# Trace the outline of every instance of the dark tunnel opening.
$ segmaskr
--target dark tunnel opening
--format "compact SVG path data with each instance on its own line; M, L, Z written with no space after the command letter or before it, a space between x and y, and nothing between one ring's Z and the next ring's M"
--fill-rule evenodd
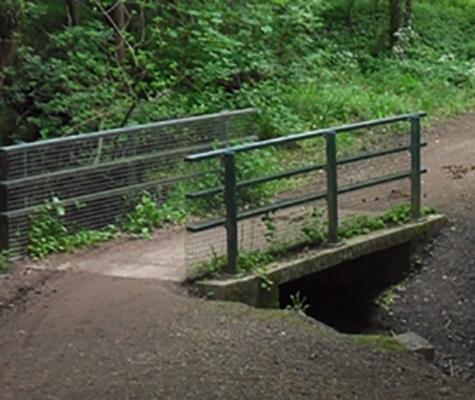
M384 290L402 280L410 267L409 245L403 245L371 254L338 265L306 277L283 284L279 288L279 299L281 308L294 307L299 307L296 303L304 302L308 308L305 309L306 314L344 333L358 334L383 332L384 328L375 317L376 313L375 301Z

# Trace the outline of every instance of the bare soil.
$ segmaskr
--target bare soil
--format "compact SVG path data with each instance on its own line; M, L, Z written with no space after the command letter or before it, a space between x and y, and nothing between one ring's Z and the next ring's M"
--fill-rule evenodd
M446 213L451 223L441 232L437 239L423 250L418 268L400 288L387 316L387 326L397 333L412 330L426 338L437 348L435 364L449 376L455 376L475 383L475 115L471 114L444 123L435 127L429 136L430 146L426 151L425 163L430 172L426 178L425 187L428 194L427 202Z
M10 275L0 277L0 338L0 400L69 399L338 399L475 399L473 372L475 327L474 235L475 221L475 115L470 114L435 127L428 137L430 144L424 160L431 172L425 178L427 202L447 213L452 223L422 258L422 266L405 285L388 316L388 327L397 331L413 330L434 342L439 353L436 363L447 374L414 355L398 351L389 343L380 343L368 338L343 335L317 322L286 311L256 310L242 305L209 302L189 296L183 287L158 279L133 279L102 273L102 268L117 267L141 255L132 244L120 243L100 249L63 256L61 263L70 262L83 267L61 271L31 269L31 264L19 264ZM163 263L173 269L174 258ZM95 273L83 272L88 263Z

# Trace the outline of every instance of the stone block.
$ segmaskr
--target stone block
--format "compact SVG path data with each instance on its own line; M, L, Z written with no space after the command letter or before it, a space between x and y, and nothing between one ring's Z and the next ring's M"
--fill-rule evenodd
M435 348L425 339L417 334L413 332L408 332L396 336L395 339L400 344L409 351L422 355L427 361L431 362L434 360L435 352Z

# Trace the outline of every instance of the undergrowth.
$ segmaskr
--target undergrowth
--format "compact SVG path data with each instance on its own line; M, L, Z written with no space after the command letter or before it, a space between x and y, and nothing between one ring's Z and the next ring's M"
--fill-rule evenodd
M122 229L126 232L137 234L144 238L150 238L154 229L161 227L168 223L176 224L183 221L187 216L187 212L184 193L178 188L166 201L159 205L156 196L146 191L142 194L138 203L132 211L125 216L125 220L122 225Z
M128 2L130 22L127 26L126 39L129 46L122 64L117 62L113 30L104 18L84 3L81 7L81 23L76 26L65 26L64 6L52 2L28 7L18 49L17 63L4 71L4 84L0 90L0 127L3 143L37 140L181 116L252 106L260 108L259 124L262 135L266 137L351 121L368 119L422 109L437 117L458 113L475 105L475 46L472 39L475 33L475 9L471 0L455 0L413 1L412 24L398 32L398 44L392 48L381 46L381 39L387 37L388 13L387 2L364 0L352 2L346 0L322 1L295 0L291 1L234 1L232 5L218 0L187 0L182 2ZM348 6L353 9L349 22ZM142 14L139 4L146 4Z
M241 251L238 258L237 271L238 275L255 274L260 278L260 285L262 289L269 290L273 287L273 281L269 278L267 266L271 263L276 260L275 255L270 252L258 251ZM218 255L213 248L210 260L203 262L198 265L198 274L204 276L211 278L217 278L221 277L228 262L226 255Z
M1 250L0 253L0 275L3 274L10 272L11 267L10 253L6 250Z
M92 245L110 240L117 236L117 229L111 225L99 230L81 230L71 233L62 222L62 218L66 215L66 209L60 199L54 196L52 200L47 202L43 205L31 215L30 222L28 253L33 259L40 259L54 253L68 251Z

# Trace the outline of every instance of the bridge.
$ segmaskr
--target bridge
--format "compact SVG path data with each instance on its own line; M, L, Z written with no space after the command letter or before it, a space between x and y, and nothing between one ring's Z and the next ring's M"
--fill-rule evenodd
M197 277L211 271L217 279L199 280L196 284L207 297L224 300L234 300L257 306L276 306L283 301L279 288L290 283L315 276L323 271L365 259L365 266L358 268L347 268L336 278L351 286L361 284L383 287L398 282L410 266L411 251L422 238L433 234L445 223L441 215L427 215L429 210L422 208L421 176L427 171L421 167L421 149L427 145L421 139L421 120L425 113L415 113L296 134L283 137L232 146L186 156L189 163L204 163L221 158L223 184L188 193L188 198L195 201L213 197L216 208L216 196L223 201L223 216L192 223L187 226L191 255L188 267ZM288 169L284 168L276 173L239 180L241 162L246 162L243 158L268 148L279 148L299 145L296 155L305 145L317 151L324 149L323 161ZM341 157L338 148L340 136L347 133L359 135L364 144L366 131L399 123L409 123L409 129L400 133L398 145ZM383 213L384 205L355 209L354 195L351 202L339 199L344 195L406 180L411 184L407 194L401 201L407 201L407 206L399 205L398 211ZM321 171L323 175L315 175L309 181L312 190L303 193L294 189L284 199L272 198L265 206L262 201L249 201L243 192L270 182L286 180ZM342 173L341 168L376 159L392 171L345 184L340 183L339 175L352 175L351 169ZM206 242L202 235L207 232L210 238L226 237L226 246L217 251L215 240L208 242L208 258L202 253L195 257L196 242ZM391 168L392 161L388 157L405 153L409 155L407 168L402 170ZM304 207L311 203L315 214L315 203L322 200L325 204L315 219ZM292 232L286 239L278 238L279 230ZM253 230L253 238L246 243L246 233ZM351 224L358 226L353 235ZM249 264L248 258L255 264L248 266L239 264ZM193 263L198 266L193 271Z
M37 263L39 268L68 269L125 277L150 278L180 282L187 280L195 281L210 272L220 278L195 283L208 295L212 293L214 298L235 299L257 305L276 301L279 287L349 261L395 248L401 258L400 271L408 265L407 245L417 239L423 231L433 232L443 220L436 216L425 216L423 207L421 151L427 144L421 140L421 123L424 113L415 113L300 133L266 140L257 140L255 124L257 110L248 109L156 123L34 143L3 147L0 152L3 179L0 183L3 202L1 206L2 246L18 257L26 253L32 216L53 196L60 198L66 208L65 225L68 229L100 228L117 222L144 190L153 193L160 204L177 189L188 191L190 221L188 225L158 229L150 241L119 240L85 252L73 261L64 254ZM272 290L260 290L264 279L273 283ZM401 275L391 271L387 273L392 277Z

